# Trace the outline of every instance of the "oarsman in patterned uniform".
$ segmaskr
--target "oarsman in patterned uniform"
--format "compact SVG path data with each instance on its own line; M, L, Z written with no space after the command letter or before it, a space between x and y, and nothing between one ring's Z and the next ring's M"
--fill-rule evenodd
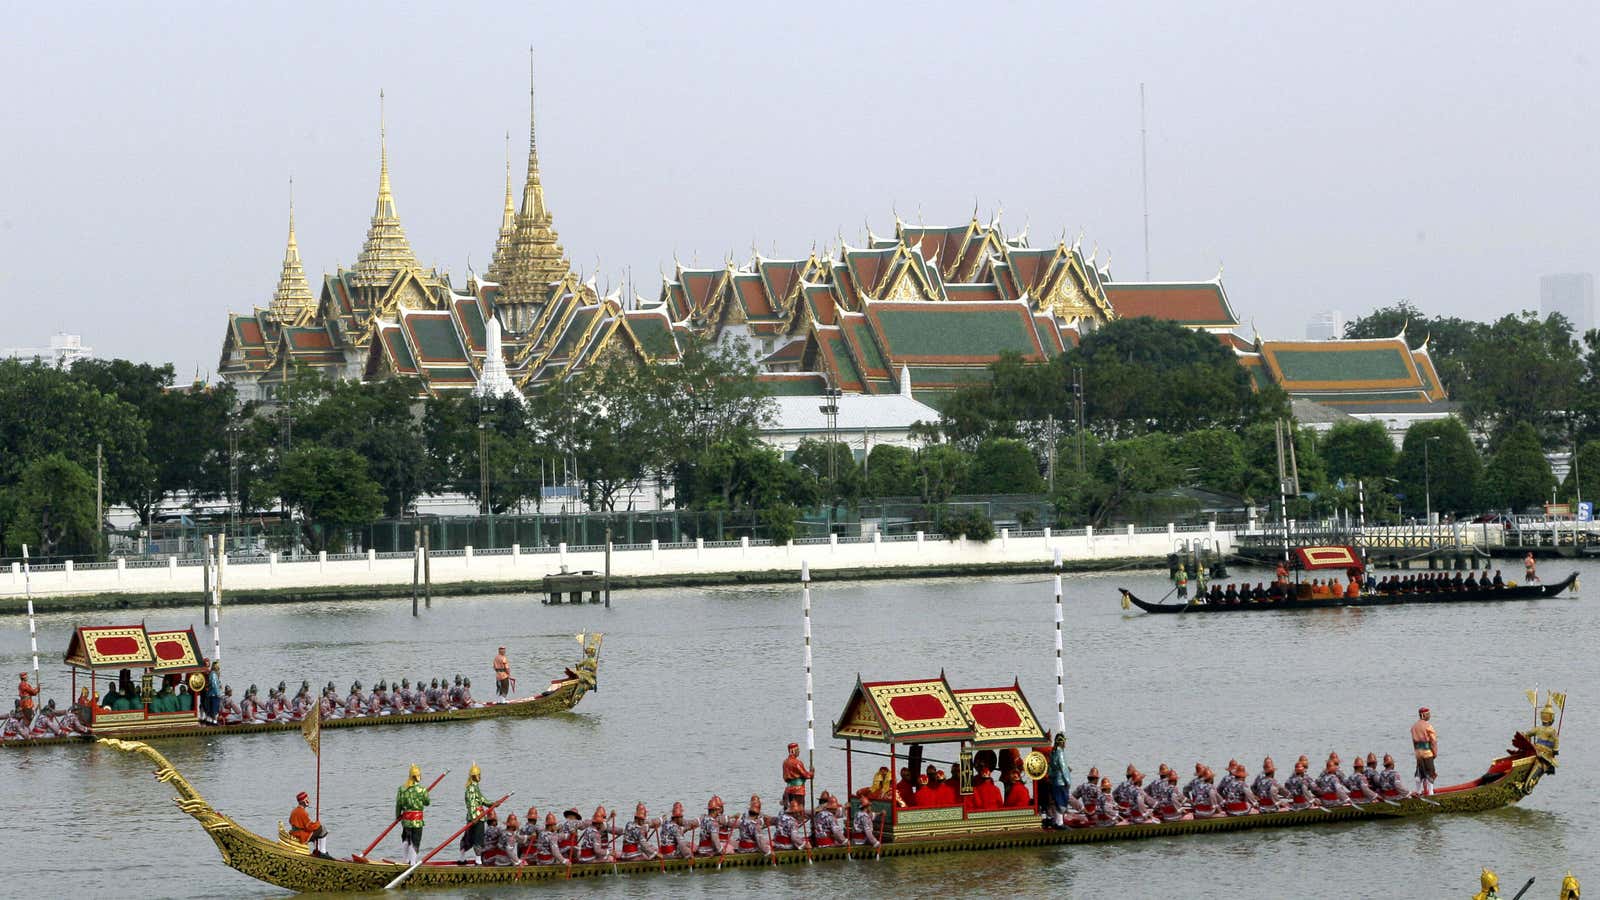
M1197 776L1185 787L1185 795L1196 819L1211 818L1223 815L1222 800L1214 784L1214 774L1209 768L1197 763Z
M1125 780L1114 788L1111 796L1123 818L1132 824L1151 820L1149 799L1143 787L1143 774L1130 763L1125 770Z
M646 805L641 802L637 802L633 819L622 826L620 830L621 849L615 854L618 861L630 861L654 859L658 851L648 845L650 826Z
M658 856L669 858L688 858L695 854L687 833L694 825L685 822L682 802L675 802L672 808L670 817L660 823L656 842Z
M528 807L526 818L516 830L517 854L519 858L526 858L534 851L538 835L542 832L543 828L536 807Z
M386 681L380 680L370 696L364 711L368 716L377 716L383 714L388 707L389 701Z
M478 819L463 834L460 841L458 864L477 864L481 863L481 854L485 844L484 838L486 825L483 819ZM469 769L464 795L467 821L472 822L488 805L481 788L481 771L475 762Z
M1246 782L1247 771L1239 762L1230 760L1227 773L1217 786L1217 793L1221 797L1224 811L1229 816L1246 815L1255 811L1257 801L1255 796Z
M427 706L433 709L437 709L441 708L442 704L440 697L439 683L438 679L433 679L430 685L423 693L425 702Z
M218 724L225 725L236 724L244 720L242 709L239 703L234 697L231 685L226 685L223 694L219 707Z
M537 834L534 846L535 862L540 865L566 864L569 858L562 845L563 833L558 824L555 813L551 812L545 817L543 830Z
M1340 774L1336 755L1330 757L1325 764L1325 771L1315 780L1315 791L1318 799L1324 806L1336 806L1349 805L1350 801L1348 791Z
M844 826L840 818L841 806L837 798L825 790L820 796L818 807L813 815L811 825L814 845L818 847L842 845L847 843Z
M1344 778L1344 784L1352 800L1359 802L1366 802L1377 798L1377 794L1368 780L1364 762L1360 755L1356 755L1353 760L1352 767L1352 773Z
M471 693L471 684L470 677L464 678L460 694L460 704L462 708L469 708L475 705Z
M560 840L560 845L570 859L576 860L576 849L579 835L585 826L583 818L576 808L569 808L563 812L563 818L558 828Z
M589 822L583 829L579 836L576 848L578 862L609 862L613 860L608 844L607 838L612 832L607 823L607 815L603 806L598 806Z
M460 694L462 677L459 673L455 675L454 682L448 692L448 701L451 707L459 707L460 703Z
M1251 789L1259 805L1260 810L1264 812L1273 811L1281 807L1281 802L1288 796L1277 780L1275 765L1271 757L1265 757L1262 764L1262 772L1252 782Z
M21 739L28 737L28 727L23 717L19 702L15 701L13 709L0 725L0 740Z
M518 836L521 826L517 816L513 813L507 817L504 827L497 830L492 817L496 814L491 810L490 817L490 828L486 830L486 839L488 847L484 855L484 865L505 866L522 865L519 851Z
M60 735L61 731L55 702L52 698L39 713L35 715L31 732L31 737L55 737Z
M1162 821L1175 821L1182 820L1184 816L1181 798L1176 785L1176 774L1166 763L1161 763L1158 768L1158 774L1155 781L1146 791L1154 815Z
M724 837L725 826L724 805L720 797L714 795L709 799L706 813L697 820L694 852L698 856L712 856L721 852L731 836Z
M1316 792L1314 781L1309 775L1309 764L1306 756L1301 756L1295 765L1293 774L1284 782L1284 791L1291 806L1295 809L1306 809L1317 805Z
M727 840L725 849L729 852L738 853L759 853L770 856L772 851L766 828L772 824L774 820L762 815L760 797L752 794L747 812L739 817L735 823Z
M344 705L345 716L358 716L366 712L368 702L360 681L356 681L352 685L350 692Z
M335 686L330 682L324 690L320 699L320 710L322 719L334 718L342 714L343 707L339 700Z
M1106 801L1099 788L1100 774L1097 767L1091 767L1084 782L1072 789L1069 798L1069 805L1075 810L1086 816L1093 816Z
M430 704L427 698L427 690L424 680L419 678L412 693L412 713L425 713L430 711Z
M392 695L392 699L395 709L409 709L411 702L411 692L409 679L404 678L399 682L399 687L394 690Z
M875 830L874 815L872 811L872 797L870 788L862 788L857 793L858 806L853 817L850 837L852 845L861 846L879 847L881 842Z
M260 712L259 706L256 700L256 686L253 684L248 687L240 704L240 718L242 722L255 722Z
M402 841L405 849L405 862L409 865L415 863L419 856L424 823L424 810L431 802L428 789L420 784L421 768L412 764L406 782L396 793L395 817L400 820Z
M1402 780L1397 770L1393 755L1385 754L1383 761L1383 768L1374 778L1369 776L1375 790L1382 796L1389 799L1405 798L1409 796L1409 792L1404 788Z
M808 845L805 828L805 816L802 802L797 798L790 797L787 808L777 817L771 843L771 850L805 849Z

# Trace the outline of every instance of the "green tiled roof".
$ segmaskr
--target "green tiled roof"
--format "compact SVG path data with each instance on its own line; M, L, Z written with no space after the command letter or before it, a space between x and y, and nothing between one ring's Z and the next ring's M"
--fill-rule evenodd
M909 370L913 391L917 391L923 384L940 385L978 383L990 381L993 375L987 367L981 368L925 366L910 366Z
M1422 391L1371 392L1339 392L1327 393L1292 391L1291 396L1310 400L1327 405L1336 405L1349 402L1415 402L1426 405L1431 402Z
M777 378L758 378L759 383L773 396L819 396L826 387L819 376L809 376L805 377Z
M453 322L447 317L439 315L406 317L417 343L419 352L427 360L465 361L467 356Z
M844 328L848 330L854 344L859 349L861 362L869 371L878 372L887 371L888 366L877 346L867 323L863 318L852 316L841 323Z
M646 353L655 358L676 358L678 351L670 325L665 318L657 316L629 317L628 324Z
M458 303L465 329L470 338L471 344L475 347L486 347L486 327L481 310L476 302L469 300Z
M1286 380L1319 382L1399 380L1413 378L1401 348L1395 347L1318 351L1296 350L1278 350L1275 354L1276 363Z
M852 359L846 347L844 338L839 333L829 333L821 336L839 367L838 376L841 385L860 386L862 379L861 374Z
M1037 356L1036 336L1031 333L1031 318L1025 310L1011 304L994 304L994 309L979 309L949 305L909 305L886 303L872 305L870 314L879 322L891 357L964 357L991 360L1008 351Z

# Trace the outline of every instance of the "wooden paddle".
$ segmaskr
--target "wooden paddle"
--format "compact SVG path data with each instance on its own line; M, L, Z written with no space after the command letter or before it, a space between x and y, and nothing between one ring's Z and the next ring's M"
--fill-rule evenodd
M385 890L395 889L408 879L416 869L426 863L449 844L486 816L490 812L512 796L514 792L503 796L498 800L482 809L475 816L443 842L411 866L385 886Z

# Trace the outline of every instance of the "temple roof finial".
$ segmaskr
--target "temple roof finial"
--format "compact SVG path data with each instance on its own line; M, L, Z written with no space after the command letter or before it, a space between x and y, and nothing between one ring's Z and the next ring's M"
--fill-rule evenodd
M420 268L399 220L391 186L387 161L385 93L380 89L380 181L374 211L366 238L353 270L359 283L366 287L387 286L400 270Z
M515 219L515 231L511 238L501 281L506 285L504 297L508 304L542 304L549 298L551 285L561 281L570 271L543 194L536 140L534 54L529 46L530 99L529 145L526 177L520 210Z
M268 310L281 324L293 324L315 310L316 302L308 284L298 249L294 221L293 181L292 175L289 180L289 224L286 248L278 285Z

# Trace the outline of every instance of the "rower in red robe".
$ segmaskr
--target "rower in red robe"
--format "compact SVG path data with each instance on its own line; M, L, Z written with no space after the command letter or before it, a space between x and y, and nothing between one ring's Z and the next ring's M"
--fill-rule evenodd
M782 765L782 777L786 786L783 792L783 807L786 807L791 799L799 799L803 806L806 796L806 782L814 777L814 772L808 769L800 757L800 749L797 743L791 742L788 746L788 754Z

